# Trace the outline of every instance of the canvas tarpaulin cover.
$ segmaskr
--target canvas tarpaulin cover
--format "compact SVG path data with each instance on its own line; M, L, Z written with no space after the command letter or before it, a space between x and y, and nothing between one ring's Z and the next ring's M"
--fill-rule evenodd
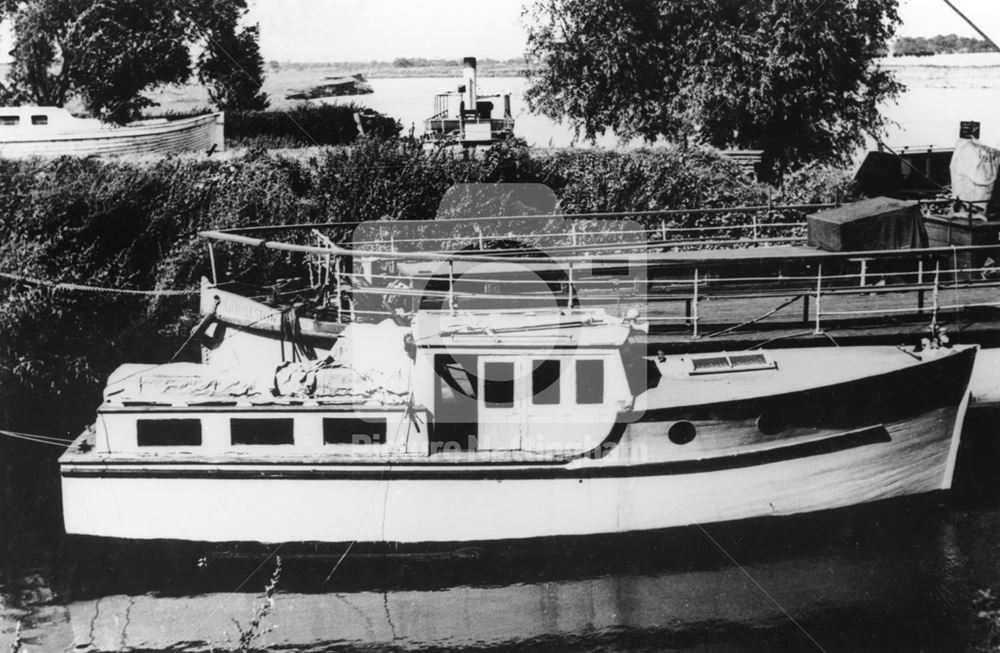
M959 139L952 156L950 168L952 184L952 194L958 199L969 202L985 202L992 198L1000 169L1000 151L970 139Z
M377 324L349 324L328 355L313 361L277 363L270 373L253 372L241 374L239 370L217 369L210 365L183 362L158 365L125 364L116 369L110 377L104 392L105 401L168 404L182 402L193 404L240 400L256 403L266 403L284 399L316 398L331 403L365 403L400 406L408 401L411 360L406 352L405 339L408 330L387 320Z
M836 208L818 212L808 217L808 244L829 251L860 251L908 249L926 247L928 239L918 202L898 200L884 197L878 197L848 204Z
M952 194L956 199L968 202L984 203L985 216L987 220L996 220L1000 218L1000 151L971 139L959 139L952 156L950 166Z

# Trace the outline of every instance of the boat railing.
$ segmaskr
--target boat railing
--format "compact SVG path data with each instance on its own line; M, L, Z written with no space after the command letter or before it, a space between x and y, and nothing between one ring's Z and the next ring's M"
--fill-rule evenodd
M310 279L332 293L339 319L347 321L416 310L424 300L436 301L440 307L458 310L472 303L516 301L522 304L552 305L553 293L532 290L512 274L468 274L469 265L456 272L456 264L497 263L522 264L562 292L566 306L582 300L622 312L638 307L652 324L690 329L692 337L700 337L710 325L743 320L768 302L782 304L761 319L787 319L786 305L797 302L802 305L802 319L819 332L825 325L839 320L930 314L999 306L997 289L1000 285L1000 244L841 252L828 252L800 247L778 247L802 241L803 222L792 220L764 223L754 213L768 207L621 212L564 216L515 216L530 224L536 220L564 219L563 230L544 237L565 237L566 244L545 243L541 259L530 246L491 250L491 239L498 237L530 241L529 229L490 234L484 223L498 218L459 218L453 224L472 223L463 237L398 237L390 233L404 221L367 222L365 226L387 227L385 240L377 233L346 247L323 235L318 229L340 230L344 240L358 223L319 223L205 232L214 269L213 240L311 255L317 274L310 267ZM638 217L645 220L644 237L632 242L614 242L615 229L601 228L589 234L573 217ZM683 213L710 214L748 212L738 224L675 227L665 222ZM322 238L319 245L287 241L289 235L305 229ZM406 226L441 225L442 220L405 221ZM473 291L462 285L471 281L481 285ZM783 209L803 210L817 205L799 205ZM784 232L774 238L768 230ZM268 240L270 234L286 240Z
M515 302L519 308L552 306L554 287L564 290L561 301L570 306L575 301L604 308L623 317L629 309L639 309L644 319L658 326L688 328L693 339L703 336L706 325L723 323L718 314L748 315L754 307L766 306L768 302L781 302L780 309L799 301L802 307L801 322L809 324L817 335L835 321L904 315L929 316L936 321L942 313L1000 306L1000 269L996 265L958 266L958 256L970 252L1000 256L1000 245L844 253L824 260L789 257L780 260L780 265L810 271L796 274L778 269L771 275L731 273L728 268L688 261L688 266L660 268L647 262L639 273L625 277L600 276L592 266L584 276L572 260L561 274L548 274L549 288L540 287L538 280L495 273L459 278L449 264L447 272L435 275L339 269L336 304L349 306L341 317L352 320L391 317L398 308L411 313L429 304L453 311ZM900 263L912 263L912 268L902 269ZM763 317L770 318L779 312L775 310Z
M583 244L589 249L615 249L615 242L594 243L594 239L619 234L616 230L587 228L580 223L589 220L609 221L623 218L642 227L645 239L621 245L625 248L660 246L674 248L726 248L800 243L806 240L806 213L816 210L835 207L835 203L773 205L772 204L735 207L531 215L461 217L427 220L346 221L229 229L216 232L203 232L206 237L224 240L229 236L254 236L267 233L276 235L305 230L333 232L332 241L346 247L384 251L396 251L410 246L419 251L450 251L474 244L479 251L490 252L489 241L499 239L524 241L526 248L535 248L538 238L544 238L546 251L571 252ZM432 226L437 232L442 224L467 225L464 233L446 236L424 233L410 237L398 232L418 232L421 227ZM558 221L562 229L548 229L542 234L533 226L537 221ZM691 225L696 218L708 216L721 220L726 220L726 224ZM384 229L384 236L377 238L356 238L355 229L363 225L368 236ZM491 229L486 225L507 225L507 230ZM517 250L505 248L506 255ZM557 239L563 239L565 243L555 244ZM512 232L510 225L521 228Z

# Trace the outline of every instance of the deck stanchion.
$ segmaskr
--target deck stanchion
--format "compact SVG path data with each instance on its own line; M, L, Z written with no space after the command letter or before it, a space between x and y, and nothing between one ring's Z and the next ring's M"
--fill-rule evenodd
M917 293L917 314L922 316L924 308L925 292L923 288L924 278L924 268L923 259L919 259L917 263L918 263L916 275L916 285L918 286Z
M567 308L572 310L573 306L574 290L574 276L573 265L571 261L568 264L568 297Z
M959 275L957 255L957 247L953 244L951 245L952 253L952 266L953 288L953 295L954 299L953 302L959 312L961 311L959 293ZM971 219L971 211L970 213L970 221Z
M454 270L453 269L454 263L453 259L449 259L448 264L448 279L449 283L448 294L448 299L449 311L452 316L455 312L454 274Z
M939 299L940 261L936 261L935 266L934 281L932 297L933 301L932 314L932 328L936 328L938 323Z
M216 265L213 246L211 241L208 241L208 250L212 275L212 279L213 285L218 285L217 276Z
M691 307L693 331L693 338L699 338L698 327L699 316L698 318L699 276L699 272L697 267L695 267L693 277L693 289Z
M818 335L822 333L821 328L821 306L822 270L822 263L818 263L817 268L816 293L815 298L815 321L814 334Z
M336 294L337 312L338 320L342 322L343 297L342 277L340 273L340 256L334 258L334 265L336 268ZM329 255L327 258L327 273L329 276Z

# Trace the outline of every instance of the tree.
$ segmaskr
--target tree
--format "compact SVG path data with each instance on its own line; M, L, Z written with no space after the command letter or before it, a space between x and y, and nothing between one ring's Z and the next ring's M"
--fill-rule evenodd
M7 95L21 101L60 106L78 96L92 115L118 122L125 122L138 116L142 109L156 104L142 94L161 85L183 83L192 75L190 46L206 41L214 29L225 35L228 25L236 44L228 44L242 56L260 58L256 46L256 29L236 31L237 20L246 12L246 0L158 0L152 3L141 0L27 0L19 3L4 2L0 7L12 19L15 35ZM251 50L246 39L253 40L252 55L245 55Z
M880 132L886 124L877 107L897 95L904 88L877 62L897 24L896 0L647 0L535 0L531 7L527 51L530 85L526 95L530 108L556 119L567 119L589 140L611 129L622 137L665 138L677 141L763 150L764 163L778 179L789 167L809 160L844 162L870 131Z
M259 49L259 32L257 26L249 26L239 30L235 21L227 22L210 31L206 46L199 57L199 80L207 87L211 101L221 109L228 111L257 111L266 109L269 104L268 96L261 91L264 75L264 61Z

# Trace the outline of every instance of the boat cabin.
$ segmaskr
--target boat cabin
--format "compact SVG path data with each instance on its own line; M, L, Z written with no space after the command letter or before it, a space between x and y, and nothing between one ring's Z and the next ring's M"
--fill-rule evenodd
M94 446L100 451L137 454L186 453L213 456L314 456L392 458L432 458L438 454L491 459L578 456L597 448L612 433L622 413L631 409L633 397L622 352L631 328L628 323L608 317L603 311L561 310L542 312L477 312L421 311L410 328L390 323L348 325L329 355L315 360L283 361L274 358L270 374L254 378L264 365L224 367L218 364L123 365L110 377L96 427Z
M44 106L20 106L16 107L0 107L0 140L7 129L61 131L86 131L102 129L104 125L100 120L88 118L79 118L74 116L66 109L62 107Z
M446 311L421 311L412 322L417 350L417 378L430 380L422 389L423 399L435 417L432 448L474 451L556 453L575 455L597 448L613 430L621 412L630 408L632 399L622 353L630 328L626 323L609 319L602 311L554 310L543 312L470 312L455 316Z

